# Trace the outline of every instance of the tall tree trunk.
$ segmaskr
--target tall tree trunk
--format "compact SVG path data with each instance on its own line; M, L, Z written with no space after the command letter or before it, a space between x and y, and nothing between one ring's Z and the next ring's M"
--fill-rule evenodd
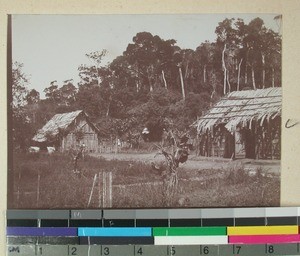
M238 66L238 72L237 87L237 91L239 91L240 87L240 76L241 66L243 59L241 59Z
M247 77L248 70L248 66L246 62L245 69L245 85L247 85L248 81L248 75Z
M109 116L110 108L112 100L112 98L110 95L109 99L109 103L107 108L106 117L108 117Z
M180 76L181 86L182 92L183 100L185 100L185 90L183 78L182 73L181 67L179 67L179 72Z
M165 88L167 89L168 87L167 88L167 83L165 77L164 71L162 69L162 76L164 83Z
M226 76L228 87L228 91L230 94L231 90L231 85L229 81L229 72L227 69L227 76Z
M149 69L147 69L147 76L149 84L149 89L151 93L153 90L153 86L151 80L151 78L149 74Z
M188 61L186 66L185 73L185 79L187 79L189 74L188 71L189 63Z
M275 76L274 67L272 67L272 87L275 87Z
M224 48L222 52L222 64L224 77L223 86L223 92L225 96L226 93L226 89L227 71L225 63L225 58L226 44L224 44Z
M203 82L206 83L206 65L205 63L203 70Z
M263 65L262 74L262 87L264 90L265 86L265 56L266 55L262 54L262 67Z
M256 90L255 78L255 74L253 64L251 69L252 77L253 89Z
M245 64L245 84L247 87L248 79L248 63L247 65L248 62L249 48L247 50Z

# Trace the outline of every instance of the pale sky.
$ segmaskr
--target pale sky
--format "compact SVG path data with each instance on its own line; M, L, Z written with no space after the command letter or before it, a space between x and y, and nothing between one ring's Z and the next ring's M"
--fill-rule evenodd
M65 79L74 79L75 86L79 81L78 72L79 64L85 64L90 65L91 63L85 54L96 51L100 51L104 49L108 50L108 54L103 61L103 66L116 57L120 55L125 51L128 44L132 42L132 38L139 32L149 32L160 37L165 40L171 39L175 39L179 47L183 49L191 49L195 50L200 44L206 40L213 41L216 39L215 30L219 23L226 18L241 18L247 23L258 16L263 19L266 27L278 32L279 28L274 18L277 14L206 14L184 15L172 15L167 15L13 15L12 20L13 29L12 46L13 61L17 61L24 64L23 71L27 74L30 79L29 89L35 89L43 95L42 91L49 86L51 81L57 80L60 87Z

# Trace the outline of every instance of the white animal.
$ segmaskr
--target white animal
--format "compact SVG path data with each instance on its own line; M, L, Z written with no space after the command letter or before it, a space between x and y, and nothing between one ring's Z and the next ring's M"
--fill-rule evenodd
M36 153L40 151L40 148L35 146L30 146L28 150L30 153Z
M51 154L55 152L55 147L47 147L47 150L48 154Z

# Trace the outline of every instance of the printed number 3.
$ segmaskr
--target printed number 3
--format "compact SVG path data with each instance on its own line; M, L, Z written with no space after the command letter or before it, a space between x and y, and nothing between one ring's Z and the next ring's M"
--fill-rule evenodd
M109 253L109 247L104 247L103 251L104 249L104 255L109 255L110 251Z

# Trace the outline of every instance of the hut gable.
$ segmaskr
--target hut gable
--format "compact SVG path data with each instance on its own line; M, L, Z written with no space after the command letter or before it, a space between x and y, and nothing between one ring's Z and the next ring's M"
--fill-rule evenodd
M262 126L264 120L269 120L281 115L282 103L282 89L277 87L278 88L273 88L239 91L235 91L228 94L215 104L208 112L208 113L195 122L193 126L195 126L200 134L204 132L208 129L210 130L215 126L219 124L225 124L226 129L231 132L235 131L238 125L245 127L247 125L250 130L253 121L259 122Z
M76 147L76 144L81 143L86 145L89 151L96 151L98 146L98 137L99 131L90 121L87 115L81 110L78 110L73 112L58 114L54 115L36 134L33 138L33 141L43 144L49 144L54 143L62 149L60 150L64 150Z
M61 129L62 130L66 130L79 115L84 111L80 110L79 110L77 111L67 113L59 114L54 115L37 133L33 138L34 141L39 142L43 142L47 141L47 135L50 135L54 137L58 135Z

